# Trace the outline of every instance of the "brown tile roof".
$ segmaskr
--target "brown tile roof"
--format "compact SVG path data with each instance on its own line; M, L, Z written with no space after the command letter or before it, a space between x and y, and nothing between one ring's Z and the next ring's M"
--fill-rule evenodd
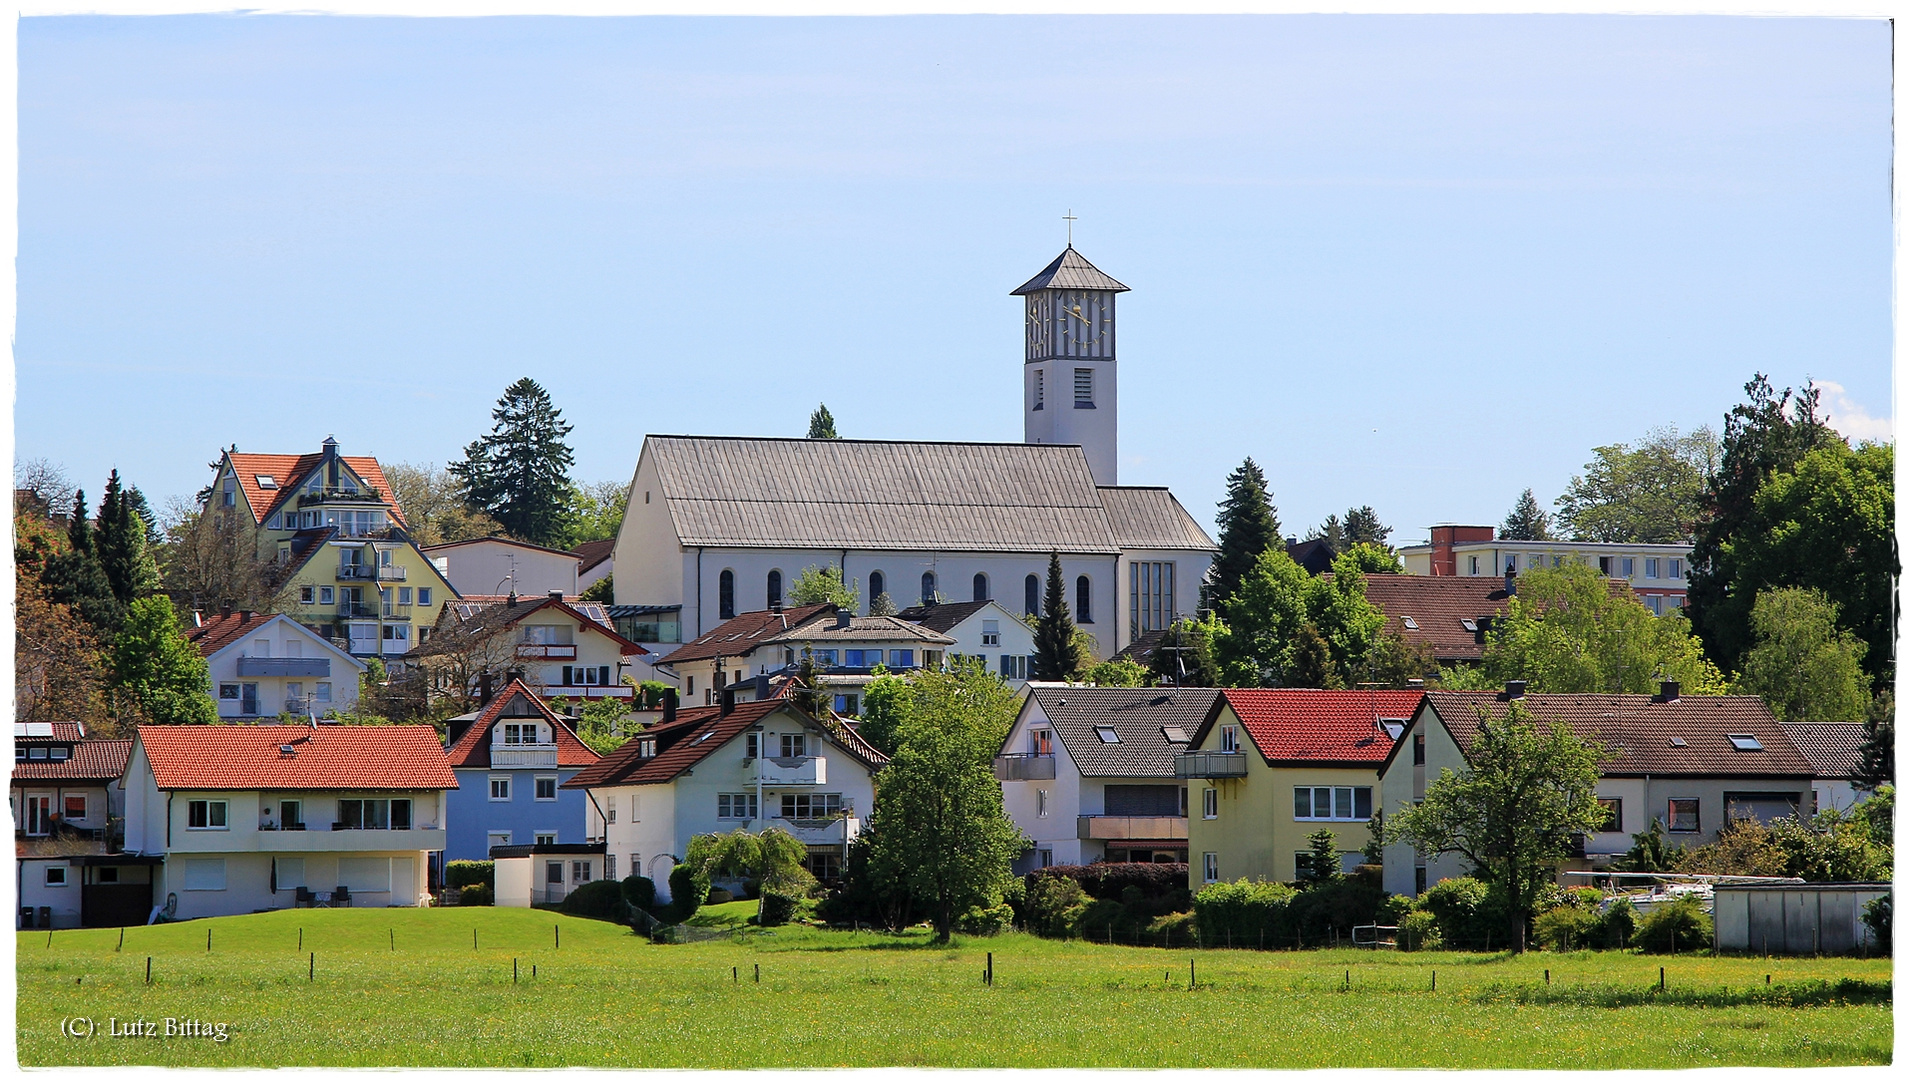
M584 767L599 761L601 756L580 741L563 718L547 707L538 696L519 680L512 680L509 685L478 713L471 725L445 753L452 768L490 768L491 728L505 717L505 711L514 701L519 705L510 718L537 718L551 724L557 749L557 764L559 768ZM527 703L530 712L523 711Z
M297 485L325 458L321 452L296 455L228 452L228 457L255 518L255 525L261 523L276 509L295 495ZM340 456L341 460L381 498L395 522L404 527L405 520L379 463L374 457ZM268 490L260 486L256 478L261 475L270 476L276 483L276 490Z
M1144 667L1149 666L1152 662L1155 651L1164 640L1166 630L1160 629L1144 632L1115 654L1112 659L1128 659Z
M1860 768L1865 730L1861 723L1825 722L1783 722L1780 726L1798 749L1810 762L1821 778L1847 779Z
M616 543L614 539L582 542L571 552L579 558L579 573L587 572L613 555Z
M1166 487L1102 486L1098 490L1117 544L1124 549L1196 550L1217 551L1217 546Z
M1613 756L1602 766L1605 776L1660 775L1694 775L1796 777L1815 776L1814 766L1792 743L1762 700L1753 696L1686 696L1667 702L1645 694L1529 694L1520 700L1534 720L1564 724L1580 737L1602 741ZM1424 707L1434 711L1462 747L1469 747L1479 729L1479 709L1493 720L1505 718L1509 704L1494 692L1428 691ZM1736 750L1728 736L1748 734L1759 742L1763 750Z
M53 781L111 781L124 776L133 740L129 739L83 740L74 744L71 757L65 761L16 761L12 776L14 783Z
M944 634L994 601L953 602L930 605L917 605L901 610L896 617L919 625L933 631Z
M831 604L819 604L785 609L779 612L765 610L744 613L722 623L708 632L674 650L658 661L659 666L685 661L744 656L785 630L821 616L833 618L836 608Z
M956 643L954 639L912 621L892 616L854 616L847 627L838 627L834 619L817 620L795 625L764 640L782 644L812 642L826 646L836 643L849 644L860 642L905 640L944 645Z
M1502 579L1485 577L1426 576L1399 574L1366 574L1366 598L1386 616L1385 631L1399 633L1409 642L1430 642L1434 658L1442 663L1481 660L1483 647L1480 633L1465 627L1462 620L1476 620L1481 616L1503 615L1509 595L1505 593ZM1416 628L1405 623L1409 616Z
M413 649L409 655L427 657L454 651L503 630L532 613L551 607L573 616L580 630L604 634L619 646L620 655L646 655L649 650L617 633L600 603L578 604L546 597L538 598L519 596L515 605L508 603L508 597L460 597L446 604L446 614L429 641Z
M874 769L888 760L846 726L834 721L816 721L800 711L783 695L763 700L736 703L729 715L722 715L719 706L683 710L673 724L653 726L562 785L571 788L668 783L749 728L782 709L805 724L820 728L835 744L867 768ZM671 736L659 742L659 754L650 758L639 757L642 739L655 735Z
M332 725L316 728L304 725L142 725L137 732L161 790L451 789L458 786L436 731L431 725L360 726ZM295 753L282 753L280 745L293 745Z
M1118 688L1034 683L1029 685L1029 702L1037 702L1077 767L1085 776L1175 776L1174 756L1191 746L1170 741L1163 729L1178 728L1191 740L1220 692L1205 688ZM1112 727L1120 741L1108 744L1098 735L1097 727Z
M1231 689L1220 692L1268 764L1315 763L1377 765L1388 757L1395 741L1379 722L1382 718L1409 721L1425 696L1421 690L1337 690L1282 688L1274 689ZM1201 735L1221 713L1216 701Z

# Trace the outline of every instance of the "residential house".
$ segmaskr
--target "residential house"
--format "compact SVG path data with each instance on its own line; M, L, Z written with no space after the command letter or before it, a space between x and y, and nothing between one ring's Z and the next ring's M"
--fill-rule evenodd
M897 617L952 639L945 651L949 659L966 656L978 657L1018 691L1024 685L1032 670L1035 650L1032 630L1023 619L1010 611L997 600L913 606L900 612ZM1033 608L1038 615L1038 602Z
M1385 632L1399 634L1407 643L1429 647L1432 659L1441 665L1477 665L1482 659L1485 639L1493 620L1503 615L1511 594L1504 579L1489 577L1451 576L1424 576L1408 574L1366 574L1365 597L1386 616Z
M1692 544L1647 544L1582 541L1518 541L1497 539L1493 526L1434 525L1426 543L1398 548L1408 575L1502 578L1507 572L1559 567L1570 561L1593 567L1606 577L1628 583L1641 601L1658 615L1684 606Z
M1842 722L1782 722L1781 727L1792 743L1809 761L1817 773L1812 785L1810 815L1825 810L1846 811L1873 793L1855 786L1853 778L1860 768L1865 731L1863 724Z
M408 537L404 517L376 458L341 456L336 440L327 437L319 453L299 455L223 452L216 466L206 511L230 514L252 532L260 559L268 560L282 608L295 619L357 656L401 657L426 639L443 603L457 595L432 562Z
M879 667L897 675L919 668L940 668L947 648L956 640L913 622L890 616L854 616L847 610L835 609L833 618L811 618L767 638L768 650L781 652L782 670L790 673L805 663L813 664L817 687L831 694L833 711L840 717L859 716L861 697ZM1013 676L1025 679L1025 668L1009 663ZM1004 664L1026 658L1003 656Z
M1516 680L1503 693L1429 691L1380 768L1381 806L1398 809L1413 804L1445 771L1464 772L1467 754L1484 720L1503 722L1515 701L1538 723L1566 726L1577 737L1602 743L1608 755L1598 786L1598 798L1609 813L1599 830L1582 838L1582 857L1566 869L1599 869L1630 848L1633 836L1659 820L1672 844L1687 846L1712 842L1726 821L1748 815L1766 821L1795 813L1808 804L1817 771L1790 740L1761 699L1753 696L1681 696L1676 682L1665 682L1659 694L1527 694ZM1457 855L1421 857L1406 845L1390 845L1384 853L1384 882L1388 892L1415 895L1439 880L1469 872Z
M781 670L787 664L781 646L769 644L775 636L809 622L835 619L838 611L833 604L817 604L778 610L749 611L721 623L707 633L681 645L653 661L658 677L667 682L674 682L682 701L711 705L716 703L715 690L723 686L734 685L755 674Z
M572 552L578 559L578 575L576 590L580 592L587 590L599 581L612 576L614 568L614 553L616 541L612 539L587 541L578 545Z
M560 785L600 759L597 753L581 742L565 720L546 705L534 687L514 679L478 710L446 721L446 754L458 785L445 796L449 820L444 851L445 860L485 860L493 848L518 845L585 842L586 801L583 792Z
M312 904L340 906L412 906L427 902L429 856L444 849L447 794L458 786L443 746L430 725L363 726L315 725L141 725L125 773L127 851L156 858L153 900L168 919L227 915Z
M283 614L264 614L246 611L217 616L190 629L186 634L208 662L211 686L221 720L248 720L285 715L304 717L353 712L359 699L360 680L369 666L328 638Z
M1104 861L1185 863L1187 856L1187 783L1176 775L1175 764L1220 691L1200 688L1118 688L1032 682L994 764L1007 814L1035 844L1016 868L1021 872L1048 865L1076 865Z
M1419 690L1228 689L1219 692L1177 764L1177 773L1188 780L1189 810L1190 887L1196 890L1217 881L1252 877L1288 882L1299 878L1310 835L1321 830L1333 832L1344 870L1360 865L1378 800L1377 769L1420 704Z
M120 853L124 806L123 778L132 742L128 739L89 739L82 723L59 721L14 724L15 762L9 791L16 836L16 880L20 929L42 929L121 925L143 921L150 904L149 868Z
M825 881L839 877L848 849L873 806L872 775L887 759L832 716L813 717L784 695L747 702L725 693L721 705L684 709L641 733L563 785L587 793L590 836L606 841L605 877L645 874L657 884L659 896L667 896L669 870L686 855L688 842L696 835L781 828L805 843L809 870Z
M630 699L636 692L631 684L651 678L648 650L616 632L603 606L553 592L540 598L517 596L463 596L445 605L432 638L406 658L407 663L423 667L434 678L466 681L474 691L486 675L499 685L513 671L546 699L577 702L607 698Z
M579 560L575 554L500 536L469 539L433 545L422 549L459 594L504 594L545 595L555 592L573 596L579 592Z
M493 861L494 906L527 908L539 904L560 904L571 891L594 880L606 880L606 844L599 841L586 843L521 844L493 847L489 856Z

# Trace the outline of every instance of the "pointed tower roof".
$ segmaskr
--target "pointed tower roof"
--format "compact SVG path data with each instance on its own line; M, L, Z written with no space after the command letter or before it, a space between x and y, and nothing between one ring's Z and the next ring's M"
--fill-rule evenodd
M1076 251L1070 244L1064 252L1039 273L1010 294L1019 296L1046 289L1082 289L1120 292L1131 291L1128 287L1100 271Z

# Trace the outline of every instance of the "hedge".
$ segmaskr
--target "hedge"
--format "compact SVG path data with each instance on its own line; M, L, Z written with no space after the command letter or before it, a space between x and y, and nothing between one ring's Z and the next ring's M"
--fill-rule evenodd
M611 880L598 880L581 885L564 897L559 909L566 914L590 918L618 921L618 906L625 903L621 883Z
M1143 898L1153 900L1169 897L1177 890L1186 890L1189 884L1189 866L1185 863L1130 863L1103 862L1086 865L1067 865L1040 868L1027 875L1026 882L1030 891L1044 878L1066 878L1077 882L1088 897L1122 902L1125 890L1130 887L1138 888Z
M444 865L444 887L451 889L459 889L468 885L482 884L494 888L494 873L495 863L490 860L453 860Z

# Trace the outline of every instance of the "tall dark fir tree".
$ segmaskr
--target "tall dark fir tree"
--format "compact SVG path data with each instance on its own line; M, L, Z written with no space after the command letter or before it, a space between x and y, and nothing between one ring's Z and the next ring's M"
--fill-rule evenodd
M1218 609L1233 596L1241 579L1253 566L1260 555L1271 546L1284 544L1282 534L1263 470L1249 457L1228 476L1226 496L1219 508L1219 552L1212 566L1207 606Z
M47 590L47 597L56 603L69 605L98 632L108 636L117 630L124 616L124 608L115 596L112 584L99 559L94 528L87 514L84 491L75 492L72 516L68 531L70 549L48 559L41 571L41 583Z
M1550 515L1538 504L1532 489L1527 487L1516 502L1499 529L1498 539L1520 541L1547 541L1553 539Z
M818 404L816 410L812 413L807 438L812 439L840 439L832 415L825 404Z
M451 463L449 470L465 484L467 506L490 516L518 540L549 546L561 546L569 526L574 487L568 473L574 461L572 448L565 441L572 429L538 382L526 377L510 385L493 410L494 430L466 447L464 461Z
M1063 570L1057 553L1051 553L1041 614L1036 624L1034 636L1035 654L1033 678L1046 681L1070 681L1080 670L1082 661L1075 644L1075 626L1067 600Z
M148 544L150 525L138 508L145 502L135 489L124 488L117 470L112 470L100 508L97 530L97 555L116 600L122 606L158 591L160 584L155 560Z

